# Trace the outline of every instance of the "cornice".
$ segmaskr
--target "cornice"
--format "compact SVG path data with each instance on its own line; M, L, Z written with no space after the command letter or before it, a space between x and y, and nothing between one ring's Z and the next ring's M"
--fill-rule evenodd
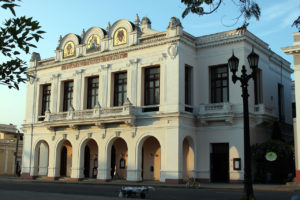
M180 40L180 36L176 36L174 37L166 38L162 40L163 39L158 39L154 42L148 43L143 43L136 45L127 47L122 49L118 49L110 51L104 52L99 52L98 54L88 55L83 57L77 57L76 59L68 60L52 63L41 65L40 65L36 68L28 68L27 70L28 72L37 71L55 67L60 67L60 66L69 64L77 62L84 61L91 59L100 57L116 55L117 54L128 53L134 51L152 47L160 46L165 44L177 42Z

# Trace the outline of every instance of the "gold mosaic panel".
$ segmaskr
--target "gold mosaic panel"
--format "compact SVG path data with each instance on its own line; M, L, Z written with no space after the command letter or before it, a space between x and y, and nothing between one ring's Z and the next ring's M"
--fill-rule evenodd
M72 56L76 55L75 54L75 46L73 42L71 41L70 41L66 43L64 47L64 50L63 55L64 53L64 58Z
M126 44L127 42L127 32L125 28L120 28L115 32L114 37L114 46L120 45L122 44Z
M87 46L87 50L91 50L98 49L100 46L100 37L98 35L94 34L92 35L88 38Z

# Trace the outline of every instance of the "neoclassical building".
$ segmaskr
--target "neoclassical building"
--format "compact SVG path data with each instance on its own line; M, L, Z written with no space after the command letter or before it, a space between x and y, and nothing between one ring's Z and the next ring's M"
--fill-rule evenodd
M290 91L291 87L291 64L272 51L267 44L247 30L235 30L197 37L184 31L179 19L172 17L165 31L159 32L152 29L150 20L145 16L141 21L137 15L134 23L123 19L107 25L106 30L95 26L79 35L70 33L59 39L55 57L41 59L37 52L32 55L28 72L32 76L27 84L26 111L25 121L23 127L25 137L24 141L22 173L24 177L47 176L50 180L66 176L76 180L84 178L95 178L99 181L107 181L113 179L124 179L130 181L155 180L162 182L177 183L191 176L201 181L211 181L238 182L244 179L243 116L241 89L239 84L233 84L227 62L233 52L240 60L240 65L245 65L248 71L247 57L253 48L260 58L256 79L249 84L249 100L251 143L260 143L270 138L272 124L276 121L292 124Z

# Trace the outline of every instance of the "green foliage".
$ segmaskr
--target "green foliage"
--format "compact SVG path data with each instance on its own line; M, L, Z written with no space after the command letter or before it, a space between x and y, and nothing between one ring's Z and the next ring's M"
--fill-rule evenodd
M12 88L19 89L19 83L26 81L27 77L26 66L26 62L18 57L22 52L29 54L31 48L36 48L33 42L38 42L42 37L41 35L46 32L40 30L41 26L40 26L38 21L33 20L31 16L28 18L24 16L20 17L16 17L16 14L14 8L18 6L15 2L21 0L0 0L1 8L10 10L14 17L4 21L3 25L0 28L0 51L7 61L0 63L0 84L8 86L8 88Z
M252 146L252 155L254 159L258 161L262 161L265 160L265 156L267 152L275 152L277 155L279 160L280 159L284 159L288 157L293 154L294 150L293 146L281 141L277 140L270 140L266 142L261 144L256 144Z
M300 16L298 16L298 18L293 22L292 26L295 26L298 30L300 33Z
M256 173L255 174L255 181L262 183L268 182L267 183L271 182L276 183L284 183L290 180L291 176L289 175L294 174L294 159L293 161L294 150L293 146L287 143L277 140L273 139L261 144L257 144L253 145L251 150L252 152L252 157L255 164ZM268 152L275 152L277 156L277 159L273 161L268 161L265 157ZM269 178L268 176L269 173Z
M187 6L182 15L183 19L185 17L191 12L195 14L202 15L206 15L211 14L216 11L224 0L181 0L181 2L185 4ZM257 3L253 0L232 0L237 7L239 7L240 13L240 14L237 18L236 17L237 21L242 17L244 18L244 25L248 23L246 22L253 17L255 17L258 21L261 14L260 9L260 8Z

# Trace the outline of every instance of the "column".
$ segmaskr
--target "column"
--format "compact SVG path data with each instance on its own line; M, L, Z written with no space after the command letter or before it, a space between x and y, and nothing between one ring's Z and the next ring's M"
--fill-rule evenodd
M140 181L142 180L141 175L141 166L139 163L141 163L141 161L139 162L137 156L141 156L139 157L142 158L141 154L141 149L138 149L138 145L136 141L135 140L126 141L128 142L128 156L127 175L127 181ZM132 132L131 135L134 138L136 135L136 130Z
M131 80L129 81L128 82L128 97L132 103L133 105L137 105L137 93L138 87L137 89L138 83L138 64L140 61L140 59L133 59L129 61L128 66L130 66L130 75L128 71L128 80Z
M71 179L75 180L79 180L83 178L83 170L80 166L80 153L83 153L78 151L80 151L80 149L79 145L74 143L72 146L72 162L71 175Z
M109 86L108 82L109 78L108 75L109 77L109 69L111 65L109 64L105 64L107 65L101 65L101 69L102 73L101 74L101 79L99 79L103 81L101 83L102 95L102 100L101 98L102 102L99 104L103 107L107 107L108 105L108 101L107 101L109 93L108 86Z
M58 163L59 163L57 157L57 150L55 144L57 142L52 142L54 143L49 144L49 156L48 173L48 178L53 180L60 176L59 172L59 168Z
M98 171L97 180L100 182L105 182L111 179L111 170L112 169L108 168L108 163L111 161L110 156L110 150L108 153L107 150L105 147L107 145L99 145L98 148ZM102 136L103 140L106 136L106 133L105 132Z
M177 128L170 128L166 130L165 146L164 151L165 149L165 158L162 157L162 163L165 159L165 166L164 170L162 167L163 173L160 179L165 179L166 184L167 183L181 183L182 181L182 145L180 141L179 133L179 129ZM163 157L163 148L162 150L162 155Z
M83 109L83 101L82 97L84 98L85 96L83 92L83 82L84 82L83 78L83 74L85 70L83 69L79 70L76 70L74 74L75 79L74 80L74 95L73 106L75 110L79 110Z
M51 91L50 112L54 113L58 112L57 103L58 98L59 94L58 96L59 88L58 90L59 80L60 74L53 74L51 79L52 81Z

